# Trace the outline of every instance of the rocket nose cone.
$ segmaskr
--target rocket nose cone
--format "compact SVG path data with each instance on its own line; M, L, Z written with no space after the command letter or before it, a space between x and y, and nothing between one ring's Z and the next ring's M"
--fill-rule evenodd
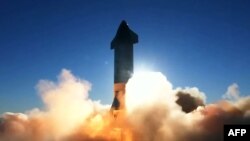
M118 28L118 29L114 38L111 42L111 49L113 49L119 45L119 44L126 43L133 44L138 42L138 35L129 28L126 21L124 20L123 19L119 27Z
M127 22L124 20L122 20L121 25L127 25Z
M127 22L124 20L123 20L120 25L118 29L119 30L129 30L129 28Z

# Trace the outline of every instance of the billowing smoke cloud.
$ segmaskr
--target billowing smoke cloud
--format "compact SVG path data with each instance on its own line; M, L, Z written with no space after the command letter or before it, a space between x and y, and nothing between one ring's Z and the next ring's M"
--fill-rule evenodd
M92 87L89 82L81 80L72 75L70 71L63 69L57 82L42 80L37 85L38 90L44 103L44 110L36 108L31 110L26 113L12 113L8 112L1 115L0 120L0 141L98 141L117 141L122 139L126 141L160 141L164 140L175 141L205 141L209 140L218 141L222 141L223 131L223 125L239 123L246 124L250 123L250 96L240 97L239 89L237 84L232 84L228 89L223 100L213 104L206 104L206 99L205 94L195 87L191 88L174 88L163 74L153 72L136 74L131 78L126 86L126 111L121 111L118 118L115 119L110 113L109 109L110 105L103 105L98 101L94 101L88 98L88 93Z
M228 88L227 91L223 96L224 99L234 100L238 100L240 98L240 94L239 87L236 83L231 84Z
M218 141L223 141L223 124L250 124L250 117L249 113L250 109L250 97L240 97L239 93L237 93L239 99L235 101L221 100L220 102L212 104L205 104L205 94L195 87L191 88L179 88L173 89L171 84L161 73L151 73L149 74L141 74L130 79L127 85L126 103L128 108L128 117L130 122L133 126L134 140L149 141L160 141L164 140L177 141L205 141L209 140ZM234 84L229 87L229 91L238 92L231 88L230 87L238 86ZM136 102L137 102L136 106L130 108L130 104ZM133 99L135 94L137 99Z
M193 96L192 93L190 93L183 91L178 91L176 95L178 98L176 102L178 104L181 106L183 111L187 113L188 113L196 109L198 108L196 107L203 106L204 106L204 102L202 98ZM199 91L198 90L197 88L191 88L194 89L195 91Z
M81 80L72 75L69 71L64 69L58 78L58 82L56 83L46 80L42 80L38 83L37 87L45 107L44 112L36 108L32 110L27 112L27 114L17 113L7 113L3 114L0 120L0 141L57 141L61 140L70 135L74 133L77 128L81 125L88 123L88 118L93 117L98 114L102 114L103 110L107 109L107 106L102 105L97 101L93 101L88 98L88 93L91 87L90 83L86 81Z

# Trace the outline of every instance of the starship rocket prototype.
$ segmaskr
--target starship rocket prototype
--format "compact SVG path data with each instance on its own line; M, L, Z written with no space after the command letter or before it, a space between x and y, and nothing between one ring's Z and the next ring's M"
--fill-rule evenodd
M133 72L133 44L137 43L138 41L138 35L129 28L126 22L127 21L122 21L120 25L114 38L111 43L111 51L113 48L114 52L114 99L111 107L111 111L117 111L121 110L125 108L125 86L130 77L132 76Z

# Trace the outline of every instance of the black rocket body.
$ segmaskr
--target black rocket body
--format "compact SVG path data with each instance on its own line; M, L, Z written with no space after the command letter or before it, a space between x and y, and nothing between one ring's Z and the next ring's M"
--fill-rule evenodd
M125 105L124 106L125 100L124 101L125 90L125 86L130 77L132 76L133 72L133 58L134 60L133 53L133 44L137 43L138 41L138 35L130 29L125 21L122 21L120 25L114 38L111 43L111 49L114 49L114 99L111 108L111 110L119 110L124 109Z

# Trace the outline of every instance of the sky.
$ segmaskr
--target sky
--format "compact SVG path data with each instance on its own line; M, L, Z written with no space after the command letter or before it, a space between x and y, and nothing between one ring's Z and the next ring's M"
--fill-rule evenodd
M139 43L134 45L134 58L135 71L143 69L162 72L175 87L197 87L206 94L208 103L219 100L226 91L228 86L234 83L238 84L242 95L250 95L250 54L250 8L250 2L246 0L166 0L113 0L74 0L70 1L64 0L28 0L24 1L16 0L0 0L0 114L7 111L20 112L36 107L41 107L42 103L39 97L36 86L41 79L56 80L62 69L67 69L80 78L88 81L93 85L89 96L95 100L100 100L104 104L111 104L113 97L113 50L110 50L110 44L121 21L126 20L130 28L139 35Z

